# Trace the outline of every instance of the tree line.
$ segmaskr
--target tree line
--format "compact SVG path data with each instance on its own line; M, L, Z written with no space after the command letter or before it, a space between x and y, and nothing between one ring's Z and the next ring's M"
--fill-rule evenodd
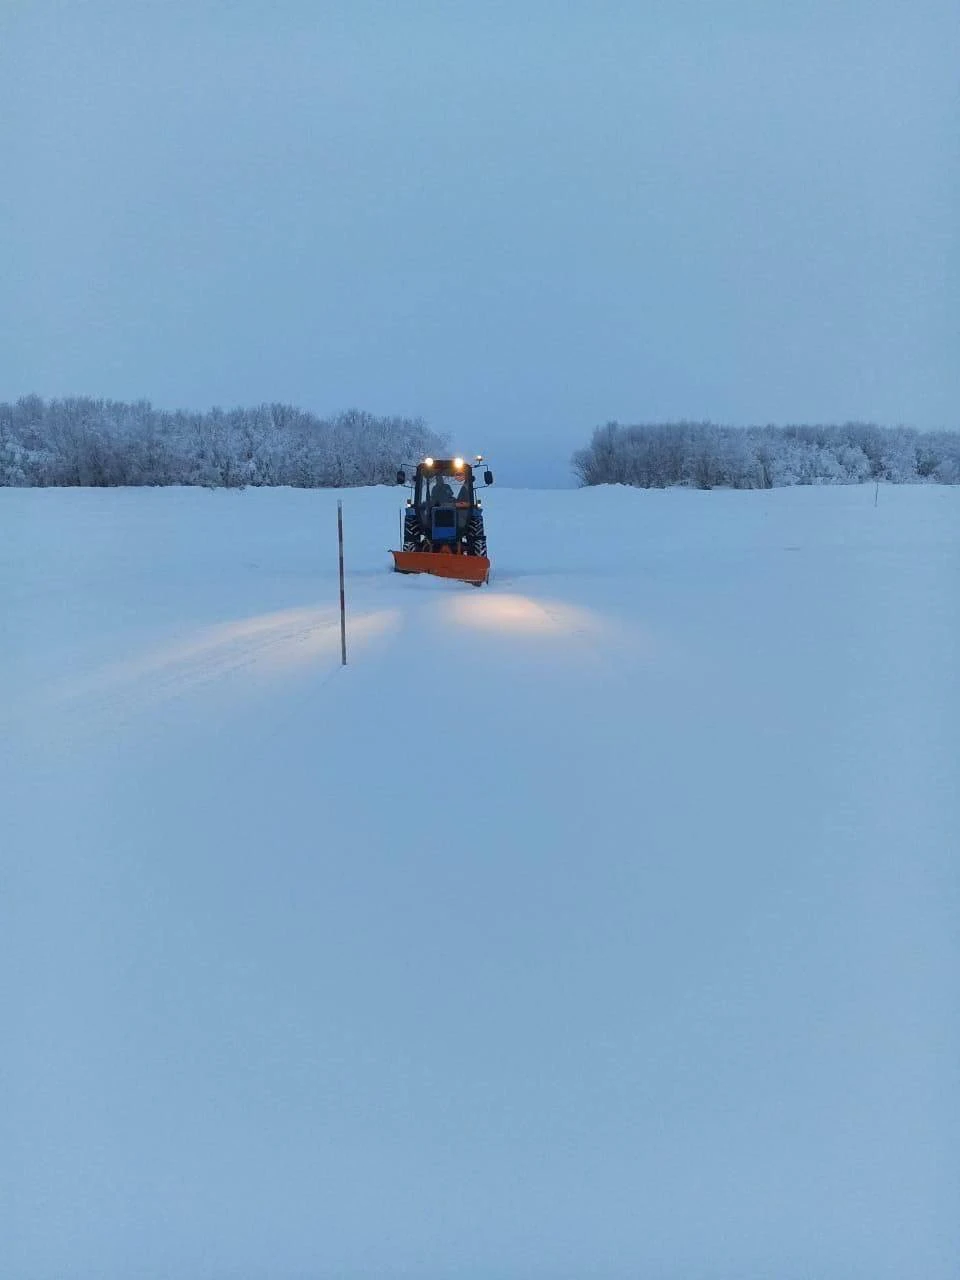
M160 410L143 400L135 403L79 397L46 400L31 394L12 403L0 403L0 486L115 486L160 485L342 487L393 483L397 469L428 454L443 454L447 441L418 418L378 416L355 409L324 418L285 404L200 412ZM595 429L589 445L573 454L572 469L582 485L623 484L640 487L763 488L808 484L852 484L878 480L896 483L960 483L960 433L883 427L867 423L738 428L703 422L626 425L610 422Z
M817 484L857 484L876 480L894 483L960 483L960 433L951 431L919 431L907 427L885 428L872 424L771 426L736 428L706 422L628 425L611 422L595 429L589 445L573 454L572 467L581 485L622 484L645 488L684 486L706 489L721 487L748 489Z
M134 403L80 397L46 400L33 394L11 403L0 403L0 486L126 486L157 485L341 487L393 483L399 466L431 453L442 453L446 442L419 418L377 416L354 409L326 419L284 404L201 412L164 411L145 401Z

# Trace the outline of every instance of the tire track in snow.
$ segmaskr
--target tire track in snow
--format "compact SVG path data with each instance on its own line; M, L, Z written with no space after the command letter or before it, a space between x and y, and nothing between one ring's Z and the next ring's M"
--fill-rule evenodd
M75 728L71 723L81 719L93 733L130 721L154 709L189 700L220 687L230 691L231 700L242 698L277 679L299 676L328 666L333 673L340 665L339 612L332 608L299 608L208 626L178 641L132 656L125 656L77 679L62 682L41 692L36 709L46 721L59 721L62 728ZM351 619L351 640L358 645L389 628L394 618L392 611L382 610L358 615Z

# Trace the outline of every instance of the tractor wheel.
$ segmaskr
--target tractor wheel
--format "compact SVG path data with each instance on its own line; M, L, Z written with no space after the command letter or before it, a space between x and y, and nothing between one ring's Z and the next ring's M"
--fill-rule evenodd
M467 554L473 556L487 556L487 544L484 529L482 513L478 512L473 512L470 517L465 531Z
M422 551L425 539L424 532L417 512L413 509L408 509L405 515L404 526L403 551Z

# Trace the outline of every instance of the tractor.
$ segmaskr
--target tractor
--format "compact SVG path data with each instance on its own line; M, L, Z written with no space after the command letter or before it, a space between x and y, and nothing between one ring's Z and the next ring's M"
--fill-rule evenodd
M397 471L397 484L411 484L412 492L404 511L402 550L392 552L395 570L401 573L426 573L467 582L479 587L489 581L490 570L481 501L477 494L474 466L462 458L438 459L428 457L415 466L412 481L407 479L407 469ZM483 473L484 487L493 485L493 473L487 468ZM483 462L482 456L477 455L475 465Z

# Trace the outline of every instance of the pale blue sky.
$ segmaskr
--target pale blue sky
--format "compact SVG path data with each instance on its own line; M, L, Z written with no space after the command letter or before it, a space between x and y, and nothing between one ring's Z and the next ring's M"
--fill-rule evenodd
M350 406L424 416L462 448L498 455L508 467L539 452L553 469L602 421L702 417L732 422L864 419L957 426L960 400L960 12L954 3L682 3L252 3L0 1L0 395L87 393L193 408L284 399L323 413Z

